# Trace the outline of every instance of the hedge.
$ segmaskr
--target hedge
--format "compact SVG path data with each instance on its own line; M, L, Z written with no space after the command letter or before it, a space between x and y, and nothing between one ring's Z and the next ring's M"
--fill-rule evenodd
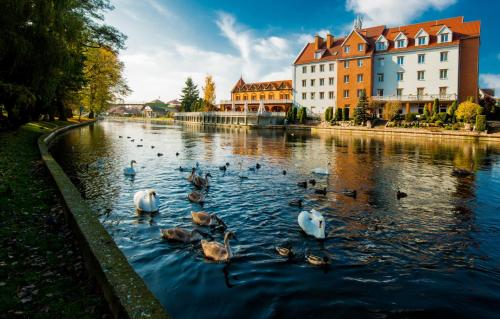
M478 131L485 131L486 129L486 115L477 115L476 118L475 130Z

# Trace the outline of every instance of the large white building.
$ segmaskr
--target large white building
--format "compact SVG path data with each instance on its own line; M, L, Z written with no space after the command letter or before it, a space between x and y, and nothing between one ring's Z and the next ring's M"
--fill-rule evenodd
M424 105L439 99L442 111L454 100L462 101L471 96L477 99L478 85L478 68L480 25L479 21L464 22L462 17L445 19L391 28L379 26L362 29L359 20L350 34L344 38L336 39L331 35L327 35L326 40L316 35L314 42L306 45L295 60L293 68L293 88L294 104L299 107L306 107L317 113L321 113L329 106L353 110L357 104L363 90L372 102L380 104L380 113L384 104L389 101L399 101L403 107L403 112L423 112Z

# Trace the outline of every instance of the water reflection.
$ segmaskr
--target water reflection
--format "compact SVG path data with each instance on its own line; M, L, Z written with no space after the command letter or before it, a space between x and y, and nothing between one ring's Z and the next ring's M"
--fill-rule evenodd
M52 151L73 180L134 267L174 317L231 317L235 315L251 318L268 317L407 317L418 316L465 317L475 315L493 318L500 298L500 252L497 247L500 219L496 213L500 207L500 153L498 145L468 141L337 134L312 135L308 133L187 126L103 122L94 126L73 131L61 138ZM239 241L233 245L237 256L229 266L205 261L198 245L168 244L159 237L159 229L170 227L193 228L190 218L190 210L200 210L200 206L187 202L186 195L193 189L185 180L187 173L176 170L179 166L191 167L198 161L202 170L213 175L204 210L217 213L237 234ZM300 209L287 205L291 198L302 198L306 209L315 208L323 213L327 221L327 239L321 243L302 234L296 222ZM145 216L135 214L132 202L134 191L154 187L161 198L160 214ZM311 178L311 169L324 166L331 163L329 176L315 176L317 188L328 187L326 196L315 194L314 188L297 188L297 182ZM314 268L303 261L307 249L313 254L330 256L333 264L327 269ZM289 261L276 254L274 246L291 244L298 256ZM122 175L122 170L133 158L140 164L135 179L129 180ZM238 164L241 160L246 168L260 162L262 168L248 174L248 180L238 179ZM472 164L475 173L467 178L451 175L454 167L469 168ZM341 194L344 189L358 190L356 199ZM397 200L397 190L406 192L408 197ZM212 232L215 240L222 241L222 232ZM226 172L218 169L227 162L231 163ZM144 148L135 147L142 137ZM137 139L133 144L126 136Z

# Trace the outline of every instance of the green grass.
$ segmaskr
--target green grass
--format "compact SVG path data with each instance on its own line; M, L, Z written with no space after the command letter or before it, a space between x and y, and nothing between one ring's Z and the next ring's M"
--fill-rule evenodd
M109 310L105 301L86 271L73 235L69 229L64 218L64 206L57 189L40 157L37 142L39 136L52 130L72 123L56 121L54 122L37 122L29 123L14 131L0 133L0 227L0 317L61 318L99 318L109 316Z

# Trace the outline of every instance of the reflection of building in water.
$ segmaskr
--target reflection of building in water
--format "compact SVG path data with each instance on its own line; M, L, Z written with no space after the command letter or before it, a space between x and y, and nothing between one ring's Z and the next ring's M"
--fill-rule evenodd
M287 112L292 104L292 80L287 80L264 82L245 83L241 77L231 91L231 100L221 101L220 108L223 110L244 111L246 105L249 111L258 111L260 106L264 106L266 112Z

